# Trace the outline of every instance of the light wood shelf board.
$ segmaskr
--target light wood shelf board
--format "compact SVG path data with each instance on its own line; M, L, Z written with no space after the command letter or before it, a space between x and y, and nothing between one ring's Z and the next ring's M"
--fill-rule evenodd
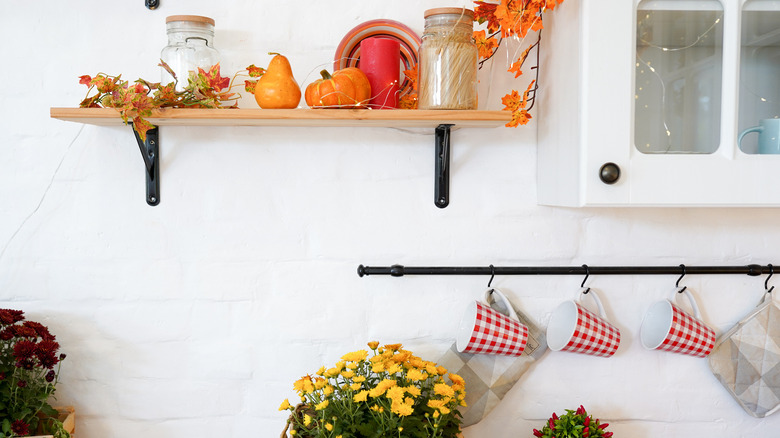
M160 126L287 126L332 127L435 127L441 124L453 124L457 127L490 128L503 126L512 119L509 111L449 110L407 110L325 109L198 109L176 108L157 110L147 119L153 124ZM74 122L98 125L118 125L123 123L117 110L110 108L61 108L53 107L50 111L52 118Z

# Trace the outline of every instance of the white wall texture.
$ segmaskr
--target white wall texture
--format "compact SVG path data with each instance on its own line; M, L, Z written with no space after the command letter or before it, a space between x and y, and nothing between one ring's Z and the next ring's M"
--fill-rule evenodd
M164 18L173 14L197 14L215 17L224 73L233 73L250 64L267 65L269 50L287 54L298 82L307 83L323 65L328 65L342 36L358 23L375 18L395 19L421 32L425 8L471 4L466 1L322 2L162 0L160 9L149 12L140 0L118 2L41 0L36 2L4 1L0 19L2 103L0 121L4 139L0 148L0 306L25 310L29 318L50 325L68 356L63 366L58 402L77 406L79 438L276 437L286 417L276 410L283 399L294 396L291 382L374 340L401 344L426 359L435 360L451 345L462 308L483 293L488 277L357 277L357 265L643 265L779 263L778 209L570 209L536 205L535 127L457 130L453 133L452 205L442 211L433 205L433 138L431 132L373 128L162 127L162 203L153 209L145 204L141 158L129 128L92 126L49 119L49 107L75 107L86 94L77 77L102 71L130 78L158 78L157 59L166 42ZM550 414L583 404L621 437L776 437L780 415L757 420L744 413L710 373L706 360L643 350L637 339L641 317L650 303L669 296L677 276L590 276L589 285L599 290L612 320L622 329L624 340L615 358L607 359L550 352L532 368L487 419L466 430L465 437L528 437ZM698 297L705 319L720 333L739 321L762 297L764 277L691 275L682 280ZM493 282L543 326L559 302L576 296L581 277L497 277ZM505 93L512 83L481 73L482 81ZM489 109L500 109L498 91L480 101Z

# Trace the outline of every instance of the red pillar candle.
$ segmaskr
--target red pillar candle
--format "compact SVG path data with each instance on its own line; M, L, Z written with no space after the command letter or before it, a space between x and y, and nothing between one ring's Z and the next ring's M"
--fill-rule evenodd
M359 67L366 75L371 86L371 93L372 97L369 103L369 108L382 109L388 109L397 108L400 78L400 44L399 40L377 37L363 39L360 44L360 54Z

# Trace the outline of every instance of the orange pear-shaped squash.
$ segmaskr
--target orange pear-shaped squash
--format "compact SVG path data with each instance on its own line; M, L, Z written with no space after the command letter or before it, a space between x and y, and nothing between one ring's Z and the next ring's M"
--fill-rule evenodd
M271 52L270 55L275 55L270 62L268 67L264 73L258 80L255 86L255 99L260 107L266 109L289 109L298 107L301 97L301 90L293 76L290 64L286 57L280 54Z

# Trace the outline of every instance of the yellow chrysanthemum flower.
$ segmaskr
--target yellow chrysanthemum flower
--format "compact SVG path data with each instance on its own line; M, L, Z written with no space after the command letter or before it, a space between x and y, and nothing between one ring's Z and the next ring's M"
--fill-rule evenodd
M405 392L403 388L396 386L388 389L385 395L395 403L399 403L403 402L403 397Z
M341 359L345 361L358 362L366 359L368 354L366 350L359 350L357 351L345 354Z
M386 370L389 374L395 374L401 371L402 369L401 365L400 365L396 363L389 366Z
M361 384L359 383L354 383L350 385L350 389L354 391L357 391L361 388Z
M312 419L310 415L306 414L304 416L304 426L308 426L307 427L311 424Z
M326 396L328 396L334 393L335 389L332 385L327 385L327 386L323 388L323 394Z
M351 379L355 375L354 371L351 370L341 371L341 376L345 378L346 379Z
M321 377L317 377L314 381L314 388L318 390L319 390L326 386L327 384L327 380Z
M439 409L445 405L445 402L442 400L428 400L427 405L429 407L435 409Z
M376 363L372 366L371 371L374 373L381 373L385 371L385 368L384 363L380 362Z
M366 401L369 394L369 390L363 390L359 392L353 397L353 402L362 402Z
M391 406L391 411L396 414L400 416L410 416L413 412L413 407L411 404L403 403L397 403L393 402Z
M417 397L421 395L421 391L419 387L413 386L408 386L404 388L404 391L408 394L412 395L413 397Z
M455 394L454 390L448 385L444 383L438 383L434 385L434 393L438 395L449 397L453 397Z
M306 375L294 383L294 389L300 393L308 394L314 391L314 386L312 382L311 376Z
M462 377L457 374L451 372L448 376L453 383L458 385L465 386L465 381Z
M325 426L325 427L328 431L332 431L334 426L330 423L326 423Z
M421 381L426 379L427 375L423 372L418 369L410 369L407 373L407 378L412 381Z
M338 376L341 370L337 368L329 368L324 374L325 377L332 378Z
M317 372L316 374L320 376L323 376L326 370L326 367L323 365Z
M318 410L323 410L328 407L329 401L327 400L325 400L320 403L315 405L315 410L320 411Z
M369 395L372 397L378 397L385 393L390 387L396 387L397 381L390 379L385 379L379 382L374 388L369 391Z
M379 342L373 341L367 344L371 350L376 350L379 344Z
M353 379L354 382L359 383L365 382L366 378L365 376L359 375Z
M430 375L436 375L438 374L438 370L435 364L429 362L429 363L426 364L425 367L426 372Z
M279 411L287 410L291 408L291 406L288 399L285 399L282 403L279 408Z
M427 363L419 358L415 357L415 358L410 359L409 364L413 367L419 369L424 369Z
M402 348L402 344L398 343L400 344L388 344L384 345L384 348L391 351L396 351Z
M446 374L447 374L448 370L445 367L439 366L437 367L436 367L438 374L442 376Z

